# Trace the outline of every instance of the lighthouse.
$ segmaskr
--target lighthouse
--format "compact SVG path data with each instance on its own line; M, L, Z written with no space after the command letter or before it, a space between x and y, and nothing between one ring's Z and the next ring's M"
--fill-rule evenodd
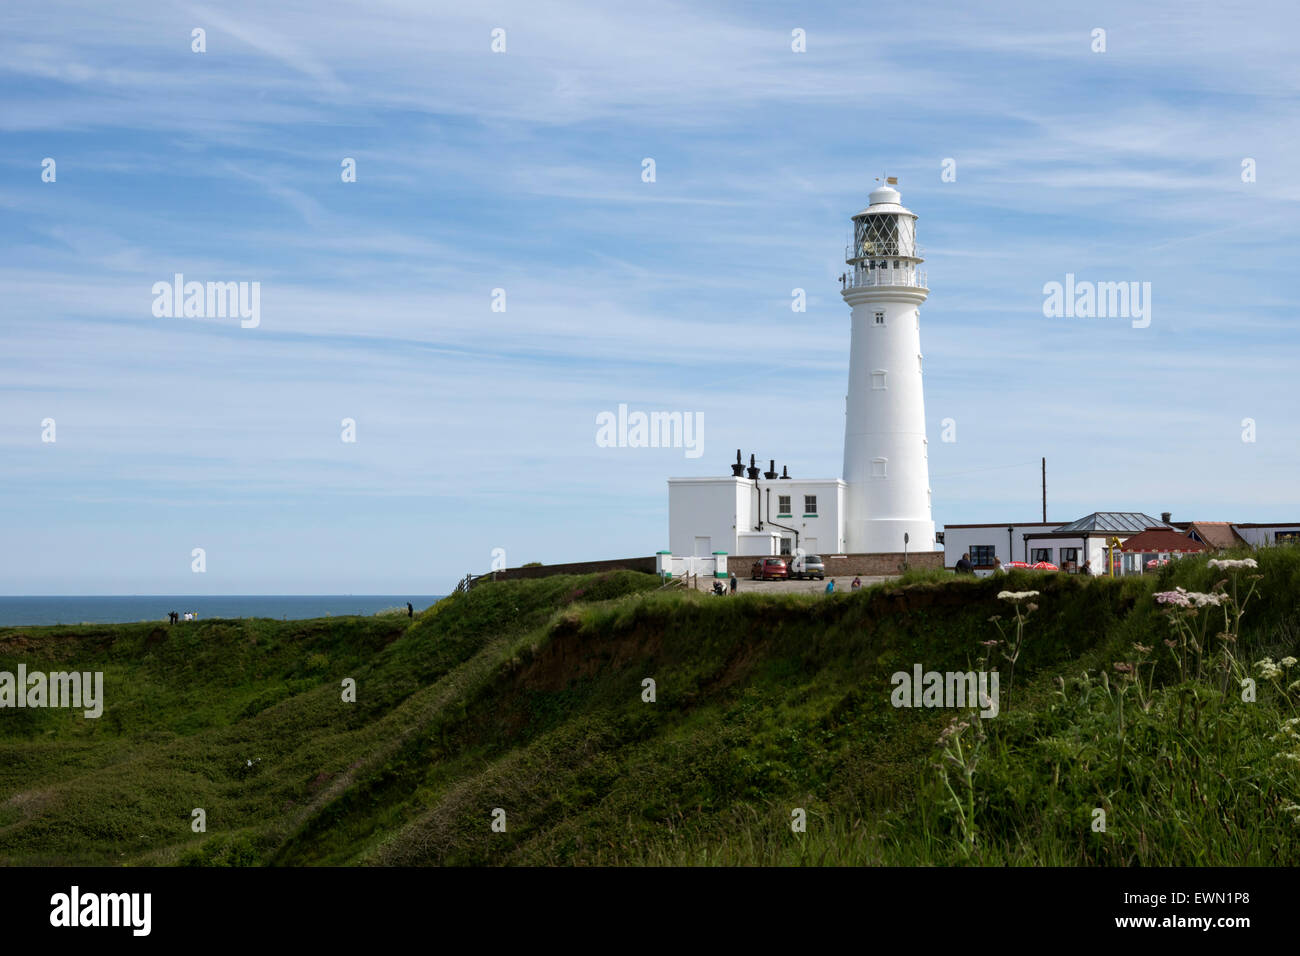
M824 555L828 573L875 573L898 566L901 551L916 555L934 551L935 535L929 487L919 310L929 294L916 241L916 216L903 206L892 177L870 193L868 207L852 217L852 243L847 249L842 294L851 309L851 337L842 478L807 478L778 463L779 441L773 438L766 473L756 463L766 457L750 451L748 469L739 449L730 473L669 478L669 549L659 554L675 563L673 573L722 573L729 565L740 577L752 572L759 558L786 555L800 572L800 555ZM862 555L874 560L851 563Z
M923 396L923 362L920 344L920 307L929 294L916 243L916 215L903 206L893 177L870 193L868 207L852 217L853 241L846 251L847 270L841 278L843 298L851 308L851 339L843 463L845 548L852 554L928 550L934 545Z

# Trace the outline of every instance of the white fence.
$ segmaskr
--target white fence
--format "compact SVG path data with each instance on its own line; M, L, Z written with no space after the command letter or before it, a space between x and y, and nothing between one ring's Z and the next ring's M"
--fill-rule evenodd
M727 555L721 554L706 556L676 556L661 551L657 556L657 571L661 577L682 578L693 584L700 583L707 587L711 587L712 579L728 577Z

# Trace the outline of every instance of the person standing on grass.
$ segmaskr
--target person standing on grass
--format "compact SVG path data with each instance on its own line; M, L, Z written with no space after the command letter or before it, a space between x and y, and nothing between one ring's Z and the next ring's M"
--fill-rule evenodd
M970 561L968 553L963 553L961 557L956 563L955 568L955 572L959 574L973 573L974 569Z
M413 618L413 605L408 600L407 604L408 614L408 618Z

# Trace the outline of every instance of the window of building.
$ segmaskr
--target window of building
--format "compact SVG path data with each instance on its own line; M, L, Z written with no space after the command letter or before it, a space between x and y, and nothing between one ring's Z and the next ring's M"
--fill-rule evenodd
M1078 548L1060 548L1060 565L1063 570L1073 573L1077 570L1078 562Z
M971 563L977 567L992 567L995 557L995 547L990 545L987 546L981 545L970 547L969 551Z
M817 516L817 497L814 495L804 495L804 516Z
M875 325L880 326L885 326L885 316L887 314L883 311L875 311L874 318Z
M918 362L918 371L923 372L923 357L919 352L917 356Z
M887 388L886 380L887 374L885 370L874 370L871 374L872 389L877 390L882 390Z
M792 539L788 537L782 537L780 540L780 554L784 556L788 556L792 554Z
M1279 545L1296 544L1300 544L1300 531L1279 531L1275 533L1275 544Z
M886 478L887 459L883 458L874 458L871 464L871 476L874 478Z
M1052 548L1033 548L1031 551L1031 563L1044 562L1052 562Z
M778 495L778 505L779 517L791 517L791 495Z
M923 447L923 457L928 461L928 439L924 438L922 439Z

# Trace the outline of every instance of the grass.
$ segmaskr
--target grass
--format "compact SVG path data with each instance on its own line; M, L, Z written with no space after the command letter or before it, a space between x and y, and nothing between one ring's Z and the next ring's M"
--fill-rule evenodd
M1195 676L1163 642L1176 632L1156 590L1208 591L1232 576L1188 558L1149 577L1112 580L1023 572L981 580L923 571L851 594L748 594L720 599L687 591L659 591L656 577L632 572L485 583L416 614L288 622L262 620L0 629L0 670L103 670L105 715L96 721L62 710L0 710L0 862L12 864L300 865L304 864L1293 865L1300 859L1300 758L1294 664L1265 680L1255 661L1300 656L1300 549L1253 552L1258 581L1232 641L1218 641ZM1007 668L1006 646L986 647L1015 614L1001 590L1040 592L1026 614L1013 687L996 719L961 724L962 713L891 707L889 675L896 671ZM1255 701L1243 702L1239 680L1256 678ZM343 702L343 680L356 681L356 703ZM191 828L195 808L206 812L206 833ZM505 812L505 832L490 826L497 809Z

